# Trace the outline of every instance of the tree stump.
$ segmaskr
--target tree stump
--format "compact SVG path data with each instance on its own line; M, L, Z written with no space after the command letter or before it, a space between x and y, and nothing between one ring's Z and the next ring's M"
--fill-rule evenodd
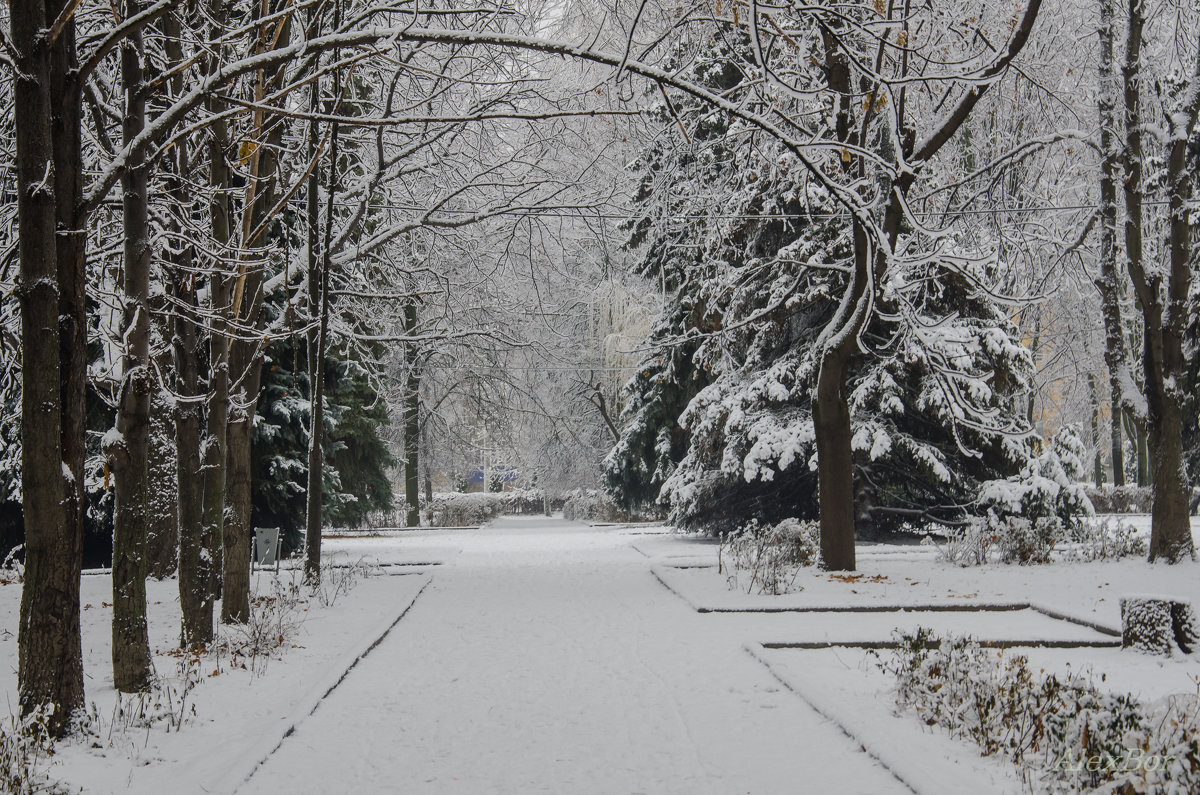
M1122 633L1122 648L1131 648L1145 653L1168 656L1177 648L1185 654L1189 654L1200 645L1200 626L1190 603L1157 596L1128 596L1121 599Z

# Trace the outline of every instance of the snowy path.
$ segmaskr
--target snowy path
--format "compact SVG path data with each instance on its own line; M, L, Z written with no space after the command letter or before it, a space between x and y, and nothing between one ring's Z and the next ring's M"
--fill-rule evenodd
M627 535L542 519L513 518L450 537L462 552L446 561L407 617L259 769L239 793L423 792L428 793L765 793L788 792L888 793L909 791L830 723L785 689L743 649L744 635L733 625L694 612L654 580L649 560L632 548Z

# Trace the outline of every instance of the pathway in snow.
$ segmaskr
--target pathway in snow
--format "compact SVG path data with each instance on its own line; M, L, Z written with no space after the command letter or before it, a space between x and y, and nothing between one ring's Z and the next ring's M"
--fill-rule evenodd
M653 579L648 561L620 533L544 519L511 518L451 537L462 553L447 559L411 612L256 772L239 793L427 792L432 793L711 793L854 792L878 794L909 791L838 729L781 686L743 648L744 635L734 625L694 612Z

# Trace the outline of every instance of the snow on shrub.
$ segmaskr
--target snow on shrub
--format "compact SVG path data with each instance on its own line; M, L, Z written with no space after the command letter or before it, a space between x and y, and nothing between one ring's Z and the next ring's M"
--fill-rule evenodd
M965 567L999 563L1035 564L1048 563L1055 552L1060 559L1088 562L1146 555L1147 540L1128 524L1111 520L1084 522L1065 526L1054 517L1040 517L1033 520L1012 516L1003 518L989 515L969 521L965 526L944 530L945 541L939 545L928 535L923 542L937 547L939 560Z
M897 633L898 645L890 659L878 661L880 668L896 678L896 704L930 726L940 726L953 736L975 741L984 756L1001 755L1018 766L1029 788L1036 792L1063 793L1095 790L1182 795L1200 790L1200 698L1185 693L1144 704L1130 694L1118 694L1097 690L1089 675L1076 672L1061 678L1032 670L1026 657L984 647L969 638L942 638L923 628L911 634Z
M502 514L541 514L545 505L545 495L541 489L513 489L501 492L478 492L474 493L442 492L434 493L432 501L421 500L423 521L429 527L468 527L479 526ZM561 500L551 499L551 506L560 505Z
M1118 486L1107 485L1099 488L1089 485L1086 489L1086 493L1094 508L1097 513L1147 513L1151 510L1152 494L1150 487L1132 485Z
M1145 556L1149 550L1146 537L1136 531L1134 527L1124 522L1110 519L1106 519L1102 521L1083 524L1069 534L1068 540L1072 542L1061 550L1064 559L1089 562L1099 560L1115 560L1130 556L1137 557Z
M965 566L982 565L995 560L1006 563L1032 564L1049 562L1056 544L1066 540L1080 540L1087 537L1087 529L1081 520L1083 516L1094 515L1094 509L1078 479L1083 476L1085 449L1077 429L1067 425L1053 437L1045 450L1016 476L1007 479L987 481L981 488L978 503L985 515L970 519L964 527L947 532L947 543L939 548L942 560ZM1111 547L1100 543L1099 549L1106 551Z
M1076 427L1066 425L1051 439L1045 450L1016 476L1002 480L994 480L983 483L978 504L991 515L1002 518L1014 516L1034 521L1040 519L1055 520L1063 527L1078 525L1081 516L1089 516L1095 513L1084 486L1078 482L1084 475L1085 448Z
M428 527L466 527L482 525L500 514L502 505L499 493L468 493L447 492L434 494L432 501L426 503L425 508Z
M573 521L623 522L640 521L647 517L636 512L621 509L607 493L593 489L582 489L569 492L563 505L563 515L566 520Z
M818 564L820 551L819 527L817 523L788 518L774 525L760 526L755 523L746 525L722 542L719 553L719 570L727 575L730 588L744 590L748 593L778 595L802 589L796 583L801 568Z

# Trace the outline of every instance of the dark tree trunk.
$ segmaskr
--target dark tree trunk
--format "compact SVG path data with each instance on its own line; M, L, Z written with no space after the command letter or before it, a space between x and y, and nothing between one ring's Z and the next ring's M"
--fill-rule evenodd
M201 410L203 395L199 381L200 342L195 317L198 310L194 281L191 273L192 253L189 247L177 253L177 268L173 282L176 300L187 309L175 315L173 345L178 401L175 414L176 431L178 515L179 533L178 581L182 616L181 643L186 649L205 646L213 640L213 604L210 566L206 564L203 512L205 473L201 467Z
M114 686L125 693L147 689L152 675L147 629L145 579L147 574L146 551L149 495L148 462L150 402L154 381L149 364L150 319L149 314L150 236L148 206L148 167L137 161L121 176L124 238L124 311L122 325L122 380L118 395L115 433L106 438L105 453L114 476L113 597L112 650ZM143 76L141 35L134 33L121 48L121 69L126 98L122 139L128 144L142 131L145 123L145 101L141 91ZM126 19L139 12L132 1L126 5Z
M1115 0L1100 0L1100 46L1098 107L1101 145L1100 220L1100 249L1099 276L1095 283L1100 296L1105 332L1105 362L1109 375L1111 418L1110 449L1114 486L1125 486L1123 433L1124 385L1129 368L1124 338L1124 326L1120 303L1120 279L1117 268L1117 175L1121 153L1117 143L1116 128L1114 65L1114 48Z
M1150 465L1150 452L1149 432L1146 420L1135 421L1136 445L1136 482L1139 487L1147 487L1153 484L1153 471Z
M231 395L227 434L226 518L223 536L222 621L243 622L249 619L251 544L251 511L252 489L251 470L253 418L257 407L263 360L262 344L257 340L237 339L230 344L230 372L237 385ZM261 330L263 326L262 308L267 231L276 199L277 153L282 144L283 126L275 115L257 111L254 116L254 138L263 142L251 155L242 213L241 246L242 258L234 284L230 311L242 327ZM288 41L290 27L285 19L260 27L257 49L260 53ZM255 88L256 99L261 101L279 66L270 71L259 72Z
M408 343L408 357L409 366L404 396L403 425L403 440L405 479L406 527L420 527L419 439L420 435L419 413L420 403L420 366L417 360L416 344ZM415 331L417 323L417 308L414 300L408 300L404 306L404 325L406 332L410 334Z
M231 408L227 433L227 453L226 512L223 533L222 621L229 623L245 622L249 617L249 598L251 551L250 539L252 422L256 407L261 374L261 361L254 352L242 349L241 356L231 355L231 370L241 375L241 386L231 397ZM234 348L241 348L241 344L234 342Z
M1093 481L1096 488L1103 488L1105 481L1103 459L1101 451L1100 408L1098 390L1095 375L1088 373L1087 378L1089 397L1091 406L1090 423L1091 441L1093 452Z
M227 321L232 293L230 280L220 272L228 263L219 260L211 263L209 282L209 309L212 327L209 338L208 400L205 413L205 433L201 445L204 475L202 513L202 541L201 564L207 567L208 601L220 597L221 586L224 517L228 468L227 435L230 389L230 344ZM232 184L232 173L226 157L229 142L225 123L219 120L209 126L209 181L214 190L210 211L216 250L229 250L232 229L229 192ZM223 105L216 99L209 102L209 112L219 112Z
M73 713L83 706L83 677L79 635L79 552L77 522L69 522L64 506L78 494L62 452L63 415L59 318L60 299L55 229L57 224L55 161L51 121L56 98L51 97L51 59L44 33L49 26L47 8L43 0L15 0L10 6L10 43L15 54L14 91L18 217L19 296L22 334L22 482L26 539L25 580L21 598L18 643L18 690L23 715L44 705L54 705L48 728L56 735L67 732Z
M1189 217L1188 205L1193 196L1194 174L1189 151L1190 134L1200 113L1200 92L1179 117L1174 120L1168 156L1167 184L1169 211L1169 269L1165 299L1166 303L1156 335L1151 334L1153 318L1147 317L1145 378L1148 404L1148 426L1153 500L1150 560L1164 558L1173 562L1194 557L1189 514L1190 487L1186 476L1183 439L1183 389L1186 382L1186 361L1183 344L1188 320L1188 302L1192 278L1192 228ZM1198 51L1192 81L1200 81L1200 55ZM1133 4L1140 10L1141 0Z
M319 582L321 575L321 537L323 494L323 455L325 379L324 375L328 327L328 262L325 256L318 257L319 233L319 195L317 125L314 121L310 127L309 150L313 162L307 188L308 277L309 317L318 319L317 327L308 333L308 364L311 406L307 497L305 578L310 582ZM314 81L311 93L311 110L319 111L319 81ZM331 178L329 201L332 205L334 185Z
M86 264L86 218L82 210L82 96L76 74L78 64L75 22L71 17L50 49L50 96L54 99L51 119L54 155L55 205L57 224L56 254L59 295L59 334L61 381L61 455L72 478L64 505L64 528L57 565L64 567L62 605L72 605L64 616L72 656L81 656L81 646L78 610L86 497L85 492L87 357ZM56 19L67 4L64 0L50 0L47 5L48 19Z
M181 610L181 646L188 649L206 647L214 637L211 568L206 561L203 509L206 472L201 467L202 410L205 392L200 383L201 346L194 248L184 242L187 219L172 216L171 227L177 237L171 248L169 288L179 308L172 314L171 339L177 400L175 408L176 478L178 537L178 582ZM185 137L175 143L168 165L169 188L178 213L186 213L194 201L188 186L191 167L190 141ZM163 20L166 52L172 65L182 63L184 56L179 42L180 28L178 17L168 14ZM172 93L177 96L183 91L182 77L172 80Z
M162 390L155 390L152 395L150 414L150 439L148 457L148 478L147 569L150 576L161 581L177 572L177 557L179 540L177 474L177 458L173 410Z
M818 479L820 510L820 530L822 565L831 570L852 571L856 568L855 549L854 490L851 417L844 389L848 357L833 350L822 359L813 406L814 423L818 460Z
M1144 328L1143 372L1148 411L1146 420L1153 501L1149 560L1163 559L1173 562L1194 557L1188 509L1190 492L1185 471L1182 440L1183 386L1186 382L1186 363L1182 348L1187 321L1187 304L1191 283L1192 230L1186 206L1192 197L1193 177L1188 149L1192 129L1200 112L1200 92L1190 95L1190 105L1169 117L1170 128L1166 182L1168 198L1168 250L1169 264L1164 291L1158 279L1147 274L1138 259L1129 258L1129 269L1142 309ZM1127 57L1126 92L1136 92L1140 76L1141 46ZM1130 7L1130 47L1140 43L1142 0L1132 0ZM1200 53L1197 53L1192 80L1200 82Z

